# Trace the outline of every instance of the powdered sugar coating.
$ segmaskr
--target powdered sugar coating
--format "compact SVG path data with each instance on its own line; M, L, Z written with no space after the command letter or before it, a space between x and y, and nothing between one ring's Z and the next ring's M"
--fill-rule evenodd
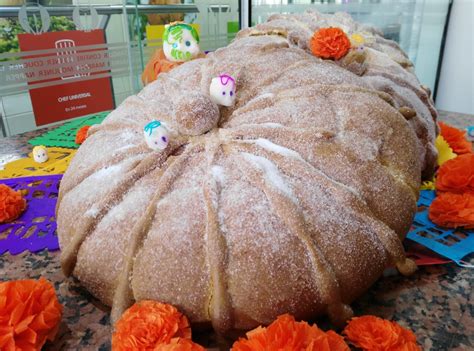
M250 153L245 153L241 153L241 154L245 160L253 164L253 166L257 168L262 171L264 176L265 180L283 194L289 198L296 202L297 200L294 196L291 189L283 178L278 169L271 161L264 157L254 155Z
M134 300L151 299L174 304L194 322L208 323L221 332L252 327L269 322L281 313L290 312L298 318L309 318L327 311L334 320L347 318L347 305L371 285L389 264L404 265L405 259L400 239L406 234L415 211L421 172L430 173L434 165L435 109L411 71L409 61L397 45L380 38L376 30L358 24L345 14L326 15L311 12L305 14L272 16L267 23L241 31L231 45L162 74L136 96L128 98L98 126L93 127L88 138L78 151L63 179L58 207L58 225L64 270L77 276L89 290L107 304L112 304L115 317ZM342 62L325 61L311 55L307 44L315 29L327 26L340 26L349 33L365 31L375 38L367 44L364 70L351 70ZM236 101L233 107L217 107L208 97L211 79L226 71L236 78ZM174 135L165 151L156 153L146 147L142 132L144 125L154 119L161 120ZM397 110L406 106L416 110L416 116L408 121Z

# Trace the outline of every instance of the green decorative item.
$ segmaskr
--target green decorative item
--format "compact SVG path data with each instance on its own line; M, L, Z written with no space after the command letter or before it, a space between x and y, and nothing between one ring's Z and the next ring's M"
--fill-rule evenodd
M234 35L240 30L239 26L239 22L237 21L231 21L227 22L227 33L230 34L234 34Z
M49 147L60 147L77 149L79 145L75 143L76 134L79 129L84 126L91 126L95 124L100 124L111 111L106 111L96 114L87 116L73 120L43 134L29 140L29 143L33 145L43 145Z
M169 25L165 25L165 30L163 34L163 49L165 56L169 61L176 62L184 62L195 58L200 54L199 41L199 36L195 28L188 24L184 23L173 23Z

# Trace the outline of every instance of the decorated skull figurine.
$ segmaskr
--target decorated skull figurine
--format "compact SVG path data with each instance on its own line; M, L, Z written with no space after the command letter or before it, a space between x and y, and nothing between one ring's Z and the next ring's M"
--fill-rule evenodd
M32 152L34 161L38 163L43 163L49 160L48 153L46 147L41 145L42 146L36 146L34 147Z
M188 24L176 22L165 26L165 30L163 36L163 50L166 57L169 61L176 62L185 62L197 57L200 53L199 40L199 36L195 28Z
M230 107L234 104L236 96L235 93L235 79L231 75L227 74L221 74L221 75L212 79L210 86L210 96L212 101L219 105Z
M160 121L154 120L147 124L144 128L144 134L145 140L149 148L156 151L160 151L164 150L168 146L169 140L169 133L167 128Z

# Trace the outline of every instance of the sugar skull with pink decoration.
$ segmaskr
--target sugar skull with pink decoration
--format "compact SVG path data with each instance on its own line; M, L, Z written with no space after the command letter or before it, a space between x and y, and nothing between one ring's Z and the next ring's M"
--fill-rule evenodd
M161 122L157 120L153 120L147 124L144 128L144 136L147 146L152 149L152 150L159 151L165 150L168 145L169 141L169 132L165 125Z
M216 104L229 107L234 105L236 97L236 83L235 78L228 74L222 74L212 79L209 90L211 99Z

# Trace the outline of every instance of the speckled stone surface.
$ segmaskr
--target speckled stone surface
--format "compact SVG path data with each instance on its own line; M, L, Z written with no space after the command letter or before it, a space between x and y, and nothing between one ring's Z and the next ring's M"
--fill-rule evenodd
M423 267L412 277L393 276L381 278L372 288L352 305L356 315L371 314L396 321L414 331L423 350L452 350L457 351L474 350L474 269L458 267L454 263L440 266ZM16 256L5 254L0 257L0 280L35 278L42 276L54 283L59 298L64 307L64 313L59 333L54 343L48 343L43 350L110 350L110 336L109 309L93 298L75 279L63 277L59 261L59 252L43 251L37 254L24 253ZM31 138L45 131L41 130L14 137L0 139L0 162L26 154L33 148L26 142ZM461 128L474 124L474 116L441 112L439 119ZM198 342L216 349L215 336L209 333L201 333L196 335ZM329 327L326 319L315 321L323 327ZM474 256L467 260L474 265Z
M26 157L28 153L32 151L33 146L28 143L28 139L29 140L52 129L57 128L57 125L55 126L41 129L34 131L21 134L12 137L2 138L0 136L0 169L7 163L18 158Z

